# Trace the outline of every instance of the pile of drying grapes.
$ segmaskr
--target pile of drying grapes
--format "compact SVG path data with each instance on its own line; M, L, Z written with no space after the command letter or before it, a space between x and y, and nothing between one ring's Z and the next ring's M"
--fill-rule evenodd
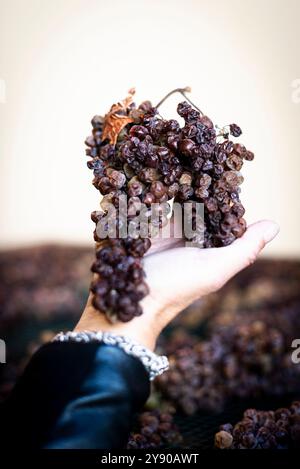
M164 446L177 445L181 443L182 438L177 427L174 423L172 414L168 412L162 412L157 409L150 411L146 411L140 414L134 431L130 435L127 445L127 449L141 449L158 448Z
M187 414L191 415L200 410L221 411L228 398L236 398L258 397L270 395L281 395L298 391L300 379L300 368L294 365L291 360L291 342L282 331L257 319L251 323L233 324L228 327L220 328L207 340L199 342L198 338L189 334L169 338L163 350L169 355L170 369L155 380L155 387L167 401L172 403L176 408Z
M230 423L221 425L220 430L215 436L215 447L222 449L278 449L299 448L300 442L300 402L295 400L289 408L281 408L274 411L260 411L253 409L247 409L244 413L243 419L233 427Z
M227 246L245 232L244 208L239 199L240 188L243 178L240 173L244 160L252 160L254 155L241 144L230 141L230 136L239 137L242 131L235 123L220 129L214 126L213 122L195 106L185 101L178 104L177 111L184 122L182 127L176 119L164 120L157 111L163 100L155 107L147 100L138 107L132 102L133 90L129 90L131 95L120 103L113 105L106 117L96 116L92 119L92 135L86 139L87 155L92 158L87 165L95 173L93 183L103 196L101 203L102 211L92 212L92 219L97 225L94 235L96 243L96 260L93 265L94 279L91 288L95 308L106 314L111 321L127 321L143 312L139 302L148 292L141 260L151 245L152 229L143 237L121 237L120 233L128 223L136 217L142 204L149 208L150 217L152 203L165 204L172 199L179 204L200 202L204 204L204 228L194 231L187 240L197 243L203 239L203 248ZM113 229L108 227L108 207L112 204L118 212L120 195L127 195L127 218L117 217ZM167 219L166 213L162 213L157 228L163 226ZM109 235L105 240L99 234L100 229ZM176 89L188 99L185 94L190 89Z

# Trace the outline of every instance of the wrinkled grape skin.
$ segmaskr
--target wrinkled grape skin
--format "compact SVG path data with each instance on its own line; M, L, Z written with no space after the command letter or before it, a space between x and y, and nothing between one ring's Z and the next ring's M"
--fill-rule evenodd
M152 203L161 203L173 199L181 204L192 201L204 203L204 239L202 244L205 248L227 246L244 233L247 224L243 218L244 210L239 198L239 185L244 181L239 172L245 160L251 161L255 155L241 144L229 141L229 133L234 137L241 135L241 129L235 124L231 124L228 131L219 136L210 118L205 116L185 101L178 104L177 111L179 116L184 119L183 127L174 119L164 120L148 100L138 107L131 105L126 111L132 118L133 122L126 125L122 130L114 146L108 140L102 141L101 137L106 120L100 116L94 116L92 120L92 133L85 141L87 146L86 153L91 159L87 165L94 173L93 185L106 197L102 203L102 209L110 202L118 209L118 196L124 194L131 200L130 211L133 217L139 200L150 207ZM95 277L93 281L94 291L93 303L95 308L106 314L109 319L127 321L142 313L139 301L148 294L141 261L151 244L150 239L140 240L107 239L104 243L107 249L114 251L117 245L123 252L120 266L103 261L101 266L97 260L92 267ZM127 256L134 256L139 262L125 269ZM94 237L100 246L101 242L95 230ZM105 290L103 286L104 281L109 283L110 288ZM198 241L197 233L189 241ZM93 215L93 220L96 224L99 219Z
M281 408L274 411L264 411L253 409L248 409L244 412L243 419L234 426L227 424L221 425L220 430L215 436L215 446L220 449L224 448L237 449L286 449L299 448L300 444L300 401L294 401L289 408Z

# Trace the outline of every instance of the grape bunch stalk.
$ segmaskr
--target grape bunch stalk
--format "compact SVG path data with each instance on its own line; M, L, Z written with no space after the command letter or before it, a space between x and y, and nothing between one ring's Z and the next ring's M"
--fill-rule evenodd
M230 137L239 137L243 131L234 123L220 129L186 97L191 88L178 88L170 93L155 106L146 101L137 106L133 102L134 89L130 90L127 98L111 107L110 111L103 117L97 115L92 118L92 134L86 140L86 154L91 158L87 164L94 174L93 184L103 197L100 203L101 210L92 212L91 216L96 225L94 236L96 243L96 258L91 269L94 274L90 289L93 294L93 307L106 315L111 322L119 320L126 322L143 313L140 302L149 292L141 259L151 247L151 238L167 221L168 213L160 210L157 227L144 234L120 236L121 232L134 222L142 206L151 212L153 204L166 205L171 200L179 203L181 207L192 204L192 223L194 223L194 203L202 203L204 207L204 228L185 236L186 241L196 242L202 239L204 248L227 246L244 233L247 225L243 217L245 210L240 201L240 184L244 181L240 171L245 160L252 160L255 155L240 143L233 142ZM178 104L177 112L183 121L183 126L175 119L166 120L157 112L160 105L174 92L180 92L186 99ZM121 217L120 196L126 196L127 218ZM110 205L114 207L118 215L113 223L107 223ZM106 237L99 235L99 231L108 233Z

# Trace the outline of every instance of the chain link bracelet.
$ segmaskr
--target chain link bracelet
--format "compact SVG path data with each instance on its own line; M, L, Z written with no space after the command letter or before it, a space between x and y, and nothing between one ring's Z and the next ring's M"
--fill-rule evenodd
M52 340L52 342L70 342L87 343L96 342L119 347L126 353L139 359L143 364L149 374L150 380L152 380L157 376L161 374L169 368L169 362L167 357L158 355L128 337L119 335L109 332L84 331L78 332L69 331L64 333L62 332L58 333Z

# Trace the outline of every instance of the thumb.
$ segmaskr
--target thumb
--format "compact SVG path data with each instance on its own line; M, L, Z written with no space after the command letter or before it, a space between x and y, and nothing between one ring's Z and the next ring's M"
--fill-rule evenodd
M279 226L275 221L263 220L249 226L243 236L230 245L229 247L225 248L227 256L229 271L230 277L234 275L254 262L265 246L274 239L280 230Z

